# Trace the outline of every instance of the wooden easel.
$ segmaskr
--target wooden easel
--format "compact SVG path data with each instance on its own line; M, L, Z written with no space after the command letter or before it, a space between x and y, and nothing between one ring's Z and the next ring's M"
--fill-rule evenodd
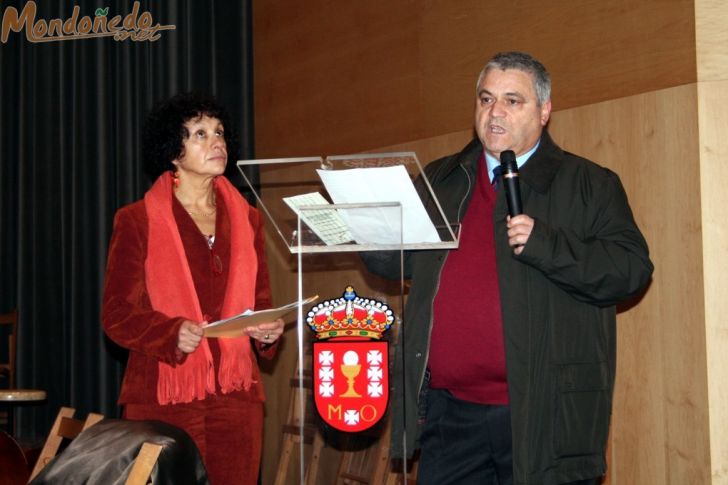
M390 471L389 449L390 427L389 419L387 420L384 431L377 442L371 446L358 451L346 451L342 453L337 479L337 485L376 485L385 484Z
M336 485L412 485L416 484L417 463L405 474L393 465L389 455L390 451L391 421L388 417L383 432L375 444L365 449L352 452L343 452L337 477Z
M306 485L318 485L319 468L321 455L325 442L317 423L317 416L313 399L313 393L311 367L311 347L307 346L305 353L302 379L297 365L295 375L290 381L291 394L287 422L283 427L283 443L274 485L286 485L293 456L303 445L311 446L307 456L305 475L300 482ZM341 451L339 465L335 485L414 485L416 482L417 464L404 476L402 469L393 468L389 455L390 449L391 423L388 416L378 440L370 446L348 451ZM302 399L305 400L302 412ZM352 435L352 439L356 439L356 435Z
M325 442L316 424L316 416L312 399L312 387L311 370L303 369L303 379L299 379L299 372L290 380L291 396L288 413L287 424L283 426L283 443L274 485L286 485L293 457L302 444L311 447L304 478L301 482L307 485L317 485L317 480L321 455ZM335 485L397 485L414 484L416 480L416 466L404 478L401 470L393 469L389 457L389 446L391 431L389 419L387 419L384 430L376 443L371 446L353 451L341 451ZM305 416L301 418L301 395L306 399ZM300 393L302 384L304 392Z
M304 444L312 445L311 456L303 480L306 485L315 485L321 450L324 444L323 440L315 425L315 413L312 402L312 381L310 369L304 368L301 376L297 367L296 376L290 380L291 394L287 422L283 427L284 435L281 454L274 484L279 485L284 485L290 468L292 455ZM302 403L305 407L304 416L300 415Z
M394 466L390 457L391 425L391 420L388 415L380 436L377 442L371 446L357 451L346 451L342 452L339 470L337 477L336 485L412 485L416 484L417 462L404 475L403 470ZM393 345L398 337L394 330ZM390 354L390 361L394 357Z

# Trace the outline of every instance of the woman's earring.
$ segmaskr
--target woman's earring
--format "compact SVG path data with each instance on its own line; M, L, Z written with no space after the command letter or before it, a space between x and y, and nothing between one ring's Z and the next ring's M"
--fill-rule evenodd
M180 176L179 171L175 171L174 173L173 171L173 184L175 189L179 187L180 183L179 174Z

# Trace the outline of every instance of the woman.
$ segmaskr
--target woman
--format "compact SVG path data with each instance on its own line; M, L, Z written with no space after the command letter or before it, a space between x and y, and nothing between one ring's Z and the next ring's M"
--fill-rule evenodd
M112 340L130 351L119 402L126 418L137 420L157 419L183 428L196 441L213 485L256 484L261 451L264 396L256 356L272 357L284 325L281 319L246 329L247 336L229 339L204 338L203 325L252 309L270 308L269 276L264 253L264 236L260 214L247 203L223 175L228 159L227 145L234 142L226 113L212 98L182 93L155 107L148 117L143 134L143 161L157 179L144 198L117 211L109 252L102 315L105 331Z

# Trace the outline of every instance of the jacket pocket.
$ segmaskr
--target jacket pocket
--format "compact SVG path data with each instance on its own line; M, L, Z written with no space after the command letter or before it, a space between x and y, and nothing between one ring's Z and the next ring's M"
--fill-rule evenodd
M608 435L609 421L611 410L611 398L609 368L605 362L597 363L562 364L558 371L558 381L554 443L556 454L563 457L603 453Z

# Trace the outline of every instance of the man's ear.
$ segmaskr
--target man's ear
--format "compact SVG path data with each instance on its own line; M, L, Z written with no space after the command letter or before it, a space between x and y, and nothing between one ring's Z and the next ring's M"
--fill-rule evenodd
M546 126L546 123L548 123L551 116L551 101L550 99L541 105L541 126Z
M546 126L550 118L550 114L552 105L551 106L551 101L549 100L541 106L541 115L540 119L541 123L542 126Z

